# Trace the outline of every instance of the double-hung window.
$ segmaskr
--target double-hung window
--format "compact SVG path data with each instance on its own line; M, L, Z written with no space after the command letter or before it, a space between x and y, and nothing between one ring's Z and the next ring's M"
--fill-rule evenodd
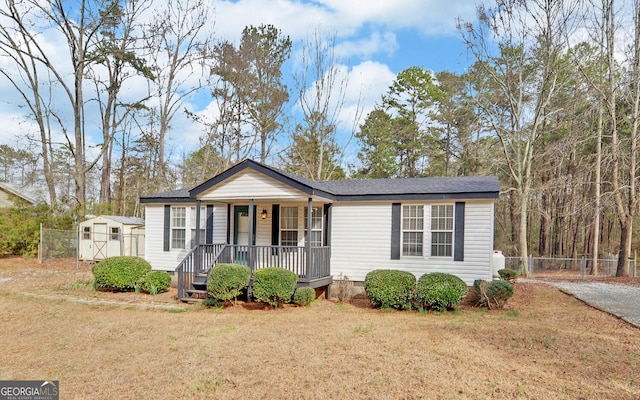
M184 249L186 242L186 207L171 207L171 248L176 249Z
M443 205L431 205L431 256L436 257L452 257L454 222L454 210L452 204L447 204Z
M190 240L191 248L194 248L196 244L196 207L190 207L190 227L191 233ZM201 206L200 215L200 223L199 227L200 233L200 244L204 244L206 241L205 233L206 223L206 208Z
M91 227L87 226L83 227L83 239L88 240L92 239L91 238Z
M312 207L311 232L311 239L310 237L312 247L322 247L323 222L322 215L322 211L320 207ZM305 236L305 240L308 240L309 237L308 232L308 207L304 207L304 220Z
M423 256L424 231L424 205L404 205L402 209L402 256Z
M280 246L298 246L298 207L281 207L280 214L281 214L280 221Z

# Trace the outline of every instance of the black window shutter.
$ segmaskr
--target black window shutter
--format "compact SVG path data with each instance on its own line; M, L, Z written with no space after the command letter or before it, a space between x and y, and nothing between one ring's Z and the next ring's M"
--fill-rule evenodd
M331 203L327 204L324 204L323 217L324 215L324 227L323 242L323 246L331 246L331 216L332 204Z
M213 205L206 205L206 218L205 239L205 243L208 244L212 244L213 242Z
M279 245L279 224L280 220L279 218L280 204L272 204L272 220L271 245L275 246Z
M455 204L454 219L455 217L454 236L454 261L464 261L464 238L465 216L465 202L456 202Z
M230 237L231 239L231 204L227 204L227 217L226 236L226 242L227 244L231 244Z
M393 260L400 259L400 246L401 224L401 203L392 203L392 210L391 233L391 259Z
M163 250L166 252L170 251L170 221L171 205L164 205L164 214L163 237L163 243L164 245Z

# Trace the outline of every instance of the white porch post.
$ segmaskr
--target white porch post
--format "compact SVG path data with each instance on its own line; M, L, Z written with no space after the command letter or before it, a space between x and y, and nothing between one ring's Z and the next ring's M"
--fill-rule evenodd
M253 199L250 199L248 208L249 220L248 244L248 264L252 272L254 271L254 261L253 252L254 248L253 241L253 233L255 228L254 225L254 203Z
M307 232L305 245L306 249L306 277L308 281L311 275L310 271L312 263L311 244L312 222L312 198L308 198L307 215Z
M196 248L195 253L196 266L194 266L194 280L197 274L198 275L200 271L203 267L202 265L203 261L202 253L200 247L200 216L201 200L197 200L196 203L195 217L196 219L195 243ZM186 232L185 234L185 240L186 238Z

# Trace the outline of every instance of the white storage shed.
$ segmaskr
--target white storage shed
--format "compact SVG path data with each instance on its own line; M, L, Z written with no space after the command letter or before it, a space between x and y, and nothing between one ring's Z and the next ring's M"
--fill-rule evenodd
M104 215L91 218L79 224L79 258L84 261L99 261L109 257L118 256L133 256L144 257L145 253L145 220L140 218L119 216L108 216Z

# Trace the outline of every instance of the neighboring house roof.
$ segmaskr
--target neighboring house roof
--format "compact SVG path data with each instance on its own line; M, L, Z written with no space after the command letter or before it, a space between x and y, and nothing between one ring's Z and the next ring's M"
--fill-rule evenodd
M145 220L141 218L134 217L118 216L104 215L102 215L98 217L91 218L82 222L87 222L97 218L106 218L125 225L145 225Z
M0 190L4 191L25 201L33 205L37 205L38 201L30 195L25 193L25 189L21 189L9 183L4 182L0 182Z
M250 160L245 160L190 190L183 189L141 197L141 203L151 203L175 201L193 201L202 193L221 182L247 169L255 170L310 195L315 195L334 200L402 200L435 199L480 198L497 198L500 190L498 179L494 176L448 177L373 179L321 181L315 181Z

